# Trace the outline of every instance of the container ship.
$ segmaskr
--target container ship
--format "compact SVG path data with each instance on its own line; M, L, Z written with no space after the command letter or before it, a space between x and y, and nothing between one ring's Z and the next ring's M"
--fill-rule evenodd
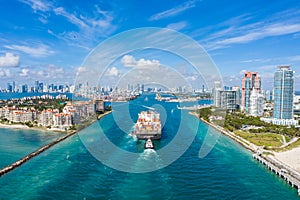
M150 139L153 140L157 140L161 139L161 132L162 134L161 127L160 115L159 113L155 111L150 110L148 111L142 111L142 112L138 114L138 119L135 125L135 130L133 131L133 135L136 135L137 139L144 140Z

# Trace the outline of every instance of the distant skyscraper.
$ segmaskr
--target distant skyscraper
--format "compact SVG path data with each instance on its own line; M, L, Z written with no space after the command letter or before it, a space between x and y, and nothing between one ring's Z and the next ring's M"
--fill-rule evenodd
M12 92L13 90L13 86L9 83L7 83L7 90L8 92Z
M34 86L34 92L38 92L39 85L39 81L37 80L36 79Z
M250 96L253 88L258 93L259 93L261 89L261 80L257 72L247 72L244 75L243 79L242 77L242 92L241 109L243 110L247 113L249 113L250 101Z
M16 92L16 86L15 81L13 81L12 86L12 92Z
M26 84L24 85L22 85L22 91L21 89L22 93L27 93L28 91L28 85Z
M274 105L273 118L280 119L293 119L293 91L294 79L293 75L294 73L290 68L290 66L279 66L277 71L275 72L274 77Z

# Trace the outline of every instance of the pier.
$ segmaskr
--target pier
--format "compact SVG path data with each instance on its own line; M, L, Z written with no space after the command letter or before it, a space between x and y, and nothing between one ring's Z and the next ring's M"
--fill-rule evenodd
M258 154L253 154L253 158L259 162L267 167L268 169L274 173L279 177L283 179L294 188L296 188L298 191L298 196L300 196L300 177L299 173L295 172L296 171L287 166L285 166L277 161L269 157L268 158L264 158L264 157Z

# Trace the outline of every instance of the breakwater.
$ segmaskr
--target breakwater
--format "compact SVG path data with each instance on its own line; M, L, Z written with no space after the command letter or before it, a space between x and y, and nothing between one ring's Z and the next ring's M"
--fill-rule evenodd
M60 142L77 133L77 131L73 131L75 132L69 133L69 134L54 141L42 147L26 156L17 161L10 165L0 170L0 177L11 171L20 166L32 158L38 155L56 144Z
M74 131L70 133L62 137L61 137L54 141L44 146L29 154L25 156L19 160L7 166L0 170L0 177L13 170L20 166L31 159L40 154L46 150L57 144L62 141L77 133L79 131ZM110 111L103 114L98 117L98 120L105 116L106 115L112 112L113 111Z

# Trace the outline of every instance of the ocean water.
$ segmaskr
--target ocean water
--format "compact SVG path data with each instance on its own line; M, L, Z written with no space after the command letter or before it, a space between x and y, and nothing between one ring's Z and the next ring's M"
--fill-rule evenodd
M0 178L0 199L298 199L296 190L291 187L252 158L249 152L231 140L208 127L186 111L176 109L178 103L156 102L151 94L146 100L143 96L129 103L120 103L112 105L114 112L110 114L73 136L46 151L15 170ZM161 114L164 125L163 130L163 139L155 142L156 151L143 150L143 143L137 141L132 137L128 135L132 129L138 113L150 106L155 107ZM131 173L120 171L106 165L118 161L123 168L129 163L128 169L138 171L153 166L163 167L170 156L176 154L177 149L182 149L192 137L191 143L183 154L171 164L158 170L146 173ZM121 152L107 149L104 142L105 135L111 143L128 152L139 153L137 159L126 160ZM207 150L217 137L217 142L206 156L199 158L199 151L201 147ZM174 147L166 155L160 152L170 144ZM181 140L176 140L177 134L182 134ZM206 141L207 135L214 139ZM101 162L97 156L102 154ZM128 106L129 112L125 114Z
M34 130L22 129L4 128L0 128L0 169L20 159L26 155L47 144L64 135L63 133L57 132Z

